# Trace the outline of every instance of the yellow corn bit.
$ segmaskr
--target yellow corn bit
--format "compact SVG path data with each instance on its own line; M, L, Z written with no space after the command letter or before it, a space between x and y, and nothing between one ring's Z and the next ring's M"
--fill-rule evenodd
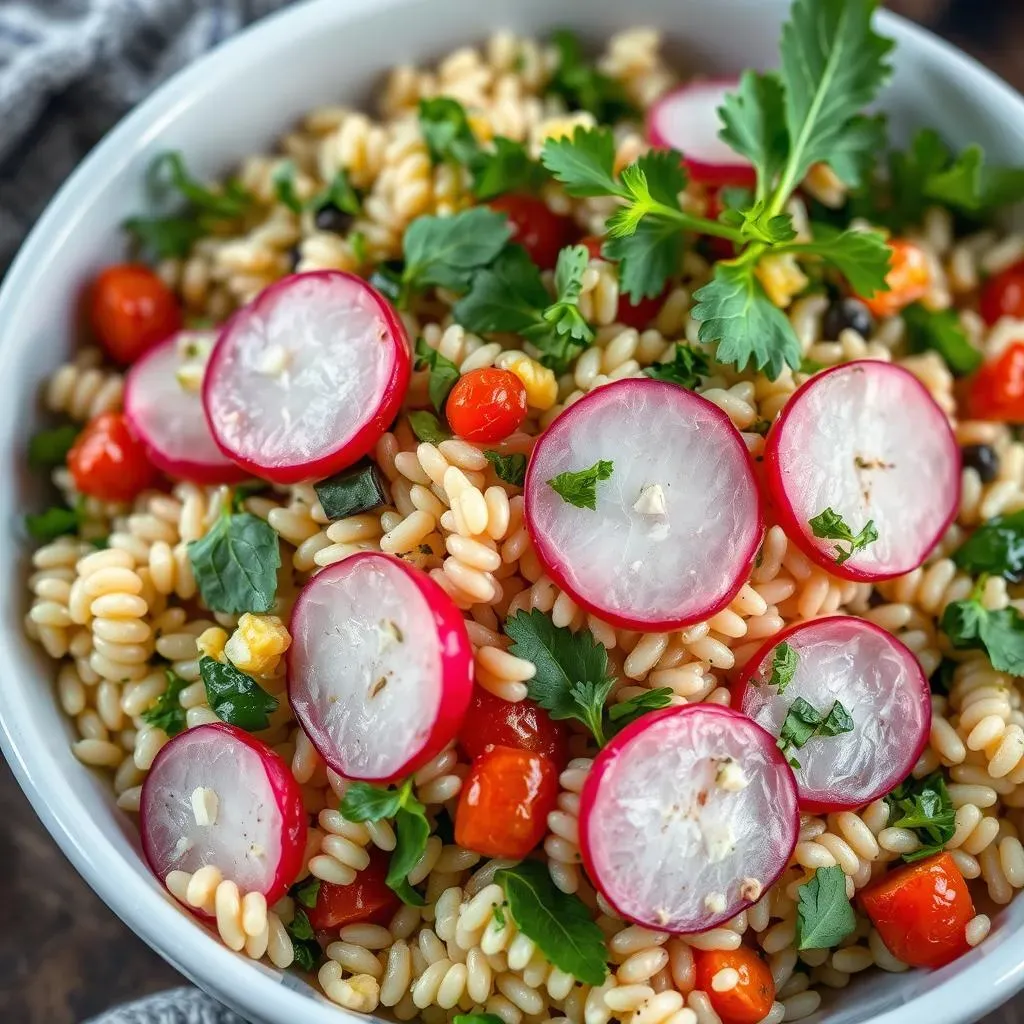
M824 163L817 163L811 167L803 183L807 192L825 206L836 209L840 208L845 204L849 189L831 167Z
M557 381L552 370L542 365L522 352L512 351L501 354L496 361L496 365L513 373L522 383L526 391L528 406L541 411L549 410L557 401Z
M277 670L282 655L290 646L291 638L285 625L278 616L243 613L237 627L225 646L224 652L230 661L240 670L257 675L269 675Z
M809 281L791 252L763 257L756 267L756 273L771 302L779 308L787 308L795 297L807 287Z
M227 632L222 627L210 627L200 634L197 640L197 646L201 654L212 658L218 661L224 661L224 651L228 638Z

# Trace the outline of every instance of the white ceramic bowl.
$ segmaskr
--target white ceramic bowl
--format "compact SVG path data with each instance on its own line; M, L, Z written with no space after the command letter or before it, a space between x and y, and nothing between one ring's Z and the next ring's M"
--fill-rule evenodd
M190 67L138 108L91 154L50 205L18 257L0 293L0 378L7 393L0 405L0 609L1 721L3 750L43 822L88 883L139 936L191 979L257 1024L337 1024L341 1012L298 980L234 955L178 908L147 870L141 858L134 821L114 806L107 779L84 769L69 752L70 729L53 697L53 666L21 634L27 549L19 521L39 495L22 464L42 382L74 344L75 304L83 286L104 264L123 255L120 221L143 206L142 180L152 156L166 149L182 149L200 174L226 169L247 153L260 151L306 110L328 101L368 102L383 71L396 62L435 58L500 26L535 34L566 24L595 42L630 24L653 24L666 31L673 50L694 60L690 67L727 72L776 62L778 28L789 0L514 0L498 12L478 0L311 0L264 22ZM918 124L936 126L957 146L979 141L995 160L1024 164L1024 100L981 67L936 39L892 16L881 15L879 24L899 42L896 80L884 103L901 133ZM839 1022L960 1024L977 1018L1024 986L1024 899L999 914L991 937L979 948L939 973L873 974L836 995L816 1019Z

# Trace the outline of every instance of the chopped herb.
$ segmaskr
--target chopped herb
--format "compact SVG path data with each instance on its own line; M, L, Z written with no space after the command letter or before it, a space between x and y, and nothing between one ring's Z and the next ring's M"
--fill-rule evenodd
M270 177L276 199L294 213L300 215L303 211L303 203L297 194L295 188L296 167L293 161L287 160L279 164Z
M889 808L889 826L913 830L921 842L921 849L902 856L908 862L919 860L941 851L952 838L956 830L955 811L941 771L937 771L922 779L915 779L911 777L884 798Z
M929 679L930 692L944 696L948 696L953 682L953 676L958 664L951 659L943 656L938 667Z
M781 730L777 745L787 757L792 767L799 769L802 765L789 753L794 749L801 749L814 737L829 738L854 731L854 722L848 711L838 700L834 702L828 713L824 715L803 698L798 697L789 708Z
M776 687L778 694L782 695L795 676L799 661L799 654L787 642L783 641L774 650L772 654L771 673L767 685Z
M411 429L418 440L436 445L451 438L451 434L443 427L436 416L428 411L416 411L408 414Z
M415 345L416 369L429 369L428 391L431 402L439 414L443 412L445 402L451 389L459 379L460 373L457 365L428 344L423 338L418 337Z
M484 451L485 456L494 468L496 475L505 482L513 486L522 488L524 484L527 465L527 458L524 454L516 453L504 455L496 451Z
M953 559L957 566L974 575L985 573L999 575L1014 583L1024 582L1024 510L994 517L978 527L953 555Z
M484 201L511 192L532 192L539 188L548 177L543 165L531 158L525 145L507 138L499 136L493 139L493 149L481 148L472 162L471 169L474 180L473 190L477 198Z
M868 521L856 536L842 517L831 508L827 508L809 521L814 536L821 539L830 539L850 543L848 550L837 546L834 554L836 565L842 565L854 554L864 549L879 538L872 519Z
M982 353L971 344L955 310L932 311L918 303L906 307L901 314L906 325L911 351L916 352L933 350L939 353L956 375L967 375L978 369L983 359Z
M471 1013L469 1014L459 1014L454 1016L453 1020L453 1024L504 1024L503 1020L496 1015L488 1013Z
M179 152L166 152L156 158L148 173L149 181L157 190L168 189L176 192L198 211L220 219L235 219L246 213L254 202L253 197L236 181L230 180L221 188L210 189L189 174L185 165L183 155Z
M799 950L832 948L852 934L856 927L856 917L846 891L846 876L838 865L816 868L814 877L798 888L797 929L797 945Z
M986 652L994 669L1017 676L1024 676L1024 617L1012 606L996 611L987 611L976 595L970 599L952 602L945 608L939 625L956 649L980 649Z
M564 501L577 507L596 510L597 492L597 483L609 479L613 474L613 462L604 460L600 460L592 466L585 470L564 472L546 482Z
M578 37L570 30L562 29L552 33L551 40L557 52L557 63L547 87L547 94L561 97L570 110L582 110L590 112L599 123L614 123L622 119L636 116L637 112L630 101L621 83L600 72L585 59Z
M707 376L710 370L709 361L706 355L698 349L688 345L677 343L674 348L672 361L657 363L644 370L644 375L657 380L666 381L692 391L699 385L701 378Z
M209 705L216 715L224 722L250 732L257 732L269 727L269 717L279 706L278 700L260 687L253 678L230 664L219 662L204 654L199 660L200 673L203 680Z
M291 939L294 952L295 962L300 968L310 973L314 971L322 958L323 951L316 937L305 911L300 908L295 911L293 921L285 927Z
M171 738L186 729L186 709L180 704L180 694L190 684L170 669L165 669L167 684L165 690L159 695L152 707L143 712L141 716L146 723L162 730Z
M328 186L310 200L309 207L315 213L329 206L333 206L338 210L353 217L360 215L362 208L362 203L359 193L351 186L345 169L338 169ZM350 237L353 248L357 248L356 234ZM366 238L361 236L363 246Z
M311 876L306 879L293 885L290 890L290 894L294 900L306 907L312 909L316 907L321 885L321 880Z
M181 216L152 217L131 217L124 221L123 228L131 237L135 245L140 251L154 259L161 260L186 257L199 239L205 236L206 232L202 225L188 217Z
M61 506L54 506L38 514L26 514L25 519L26 529L33 539L41 543L48 543L61 536L75 533L81 524L83 516L79 508L74 509Z
M28 450L28 459L30 467L34 469L44 469L63 465L70 450L79 434L79 428L71 423L38 432L31 437Z
M397 303L402 295L402 279L404 271L404 265L400 259L380 262L369 276L368 281L370 285L393 303Z
M506 925L506 917L504 909L508 902L493 905L493 916L498 925L498 929L499 931L504 929Z
M372 510L388 503L390 499L386 482L376 464L367 459L353 467L315 484L314 489L326 516L333 521Z
M670 705L672 701L673 691L669 688L663 687L646 691L617 704L611 706L608 710L608 718L612 726L612 731L618 731L631 724L648 712L661 709Z
M456 164L469 165L479 150L479 146L470 126L465 110L456 100L444 96L420 100L418 111L419 126L432 160L435 164L450 161Z

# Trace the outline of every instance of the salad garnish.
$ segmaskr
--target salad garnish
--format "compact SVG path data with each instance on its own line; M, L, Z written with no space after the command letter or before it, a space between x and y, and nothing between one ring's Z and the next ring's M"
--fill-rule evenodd
M579 508L585 508L596 511L597 491L598 483L612 478L614 470L613 462L606 460L600 460L591 467L577 471L566 471L547 481L548 485L560 495L564 501Z

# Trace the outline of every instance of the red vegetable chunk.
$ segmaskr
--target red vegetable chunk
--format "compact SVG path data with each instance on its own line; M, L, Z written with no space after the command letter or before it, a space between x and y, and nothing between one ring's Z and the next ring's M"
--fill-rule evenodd
M370 854L370 864L358 873L354 881L345 886L322 881L319 886L315 907L305 910L311 925L316 931L329 930L361 922L387 923L386 919L397 909L401 901L395 892L386 885L386 878L390 861L390 854L374 848Z
M67 464L77 489L80 493L110 502L130 502L146 488L154 485L158 477L157 469L149 460L145 445L134 432L123 413L105 413L91 420L83 430L68 453Z
M541 753L550 758L560 770L567 764L569 732L564 722L553 721L546 711L530 700L515 702L506 701L490 693L478 685L474 689L473 696L459 736L460 746L471 760L481 755L491 746L506 746Z
M152 346L168 337L181 328L182 316L176 297L152 270L138 263L110 266L98 276L92 287L90 313L92 326L101 345L113 360L123 366L132 363Z
M571 218L554 213L541 199L518 194L508 194L489 201L490 208L507 216L512 232L512 240L524 247L533 262L543 269L554 269L560 249L572 243L577 233L576 226Z
M449 394L445 408L446 416L453 431L460 437L473 442L493 444L502 441L517 430L527 415L527 395L525 387L518 377L510 371L498 368L482 368L468 372L458 380Z

